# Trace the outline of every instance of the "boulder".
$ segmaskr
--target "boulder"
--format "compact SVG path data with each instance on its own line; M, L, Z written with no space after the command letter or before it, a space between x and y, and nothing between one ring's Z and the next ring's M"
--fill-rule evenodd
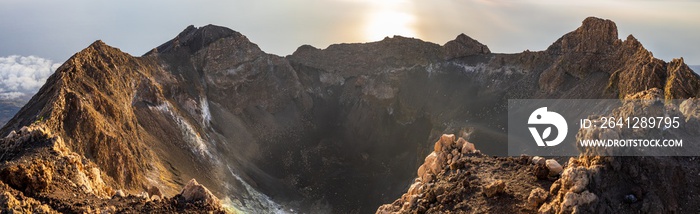
M540 206L547 198L548 196L548 192L543 189L538 187L538 188L533 189L530 193L527 199L528 205L531 207L536 208Z
M545 163L547 167L549 170L549 174L550 176L554 176L560 174L563 170L563 168L556 160L552 159L547 159Z
M484 194L488 197L492 197L505 191L505 187L506 185L504 181L502 180L496 180L492 182L484 187Z
M587 205L597 200L597 196L594 194L587 191L585 191L581 193L567 192L564 196L564 197L563 201L561 205L561 210L565 213L571 212L575 210L579 210L578 207L583 205Z
M59 213L49 207L49 206L38 201L32 198L25 197L21 195L16 195L8 191L4 191L0 193L0 213Z
M422 166L419 166L417 173L418 175L418 179L419 177L422 181L423 179L427 169L425 165L420 165Z
M123 190L120 189L116 191L113 197L114 198L118 198L116 197L121 198L126 197L126 195Z
M179 195L183 198L185 202L193 203L197 202L201 202L207 206L211 206L217 209L222 208L219 199L210 192L207 188L200 184L194 179L191 179L185 186Z
M15 130L12 130L6 137L6 138L11 139L17 137L17 132L16 134Z
M572 192L579 193L585 190L589 182L589 177L588 172L584 166L580 166L578 167L571 167L566 169L562 174L561 182L562 181L563 188L567 189Z
M455 142L455 135L453 134L443 134L440 138L435 144L434 149L435 152L441 152L443 149L448 147Z
M474 152L476 150L474 144L471 143L467 141L465 141L462 146L461 149L461 153L466 154L472 152Z
M542 157L538 156L534 156L533 158L532 156L532 163L535 165L545 165L545 163L546 159Z
M436 163L438 158L438 155L434 152L430 153L425 159L424 166L426 166L426 169L428 173L436 173L440 169L439 164L440 163Z
M163 195L159 188L155 186L153 186L147 189L147 193L152 196L157 196L162 197Z
M455 143L457 149L458 148L462 148L463 144L467 142L464 138L460 137L459 137Z
M136 196L146 200L150 200L150 197L148 193L146 192L141 192L140 194L136 195Z
M533 174L539 179L544 180L549 178L549 174L550 172L548 168L543 164L539 165L535 165L533 169Z

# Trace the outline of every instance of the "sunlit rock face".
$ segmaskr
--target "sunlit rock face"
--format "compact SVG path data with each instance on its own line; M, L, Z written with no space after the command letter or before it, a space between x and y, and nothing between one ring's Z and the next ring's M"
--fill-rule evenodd
M63 139L67 147L89 160L101 169L112 188L137 193L155 185L167 196L176 194L193 177L225 203L247 212L301 211L306 212L373 212L380 204L393 201L404 192L415 176L416 170L433 148L433 143L444 133L455 133L473 143L485 154L506 155L507 98L615 98L654 87L670 91L666 96L673 98L697 95L697 76L681 61L667 63L655 58L631 37L624 41L618 39L615 24L608 20L587 18L580 28L564 36L545 51L504 54L491 53L487 46L463 34L443 46L411 38L395 37L372 43L332 45L324 49L304 45L287 57L267 54L243 35L227 28L210 25L198 28L190 26L173 39L139 57L133 57L99 41L75 55L62 66L32 99L0 132L4 134L37 122ZM695 82L677 83L674 79L690 79Z

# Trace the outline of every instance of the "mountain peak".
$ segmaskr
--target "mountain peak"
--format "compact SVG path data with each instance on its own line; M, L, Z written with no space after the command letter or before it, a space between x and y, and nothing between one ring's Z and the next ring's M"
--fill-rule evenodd
M94 64L99 62L103 64L109 64L118 61L125 61L132 56L126 53L125 53L118 48L113 47L107 44L101 40L96 40L87 47L73 55L66 63L73 65ZM65 72L59 69L56 73Z
M618 42L618 31L615 23L611 20L594 17L588 17L583 21L581 26L572 32L566 34L558 40L547 49L549 53L583 52L584 53L599 53L609 51L614 45L617 40Z
M587 18L583 20L582 25L579 29L592 30L598 31L602 29L606 31L610 34L618 35L617 34L617 29L616 24L612 21L608 19L603 19L596 17L587 17Z
M105 43L104 41L100 40L96 40L83 50L80 52L78 53L84 52L89 50L93 50L99 53L112 53L116 51L117 52L123 53L120 49L113 47Z
M165 53L174 51L184 47L191 53L197 52L199 50L220 39L232 37L243 40L245 43L250 41L243 35L235 31L225 27L209 24L198 28L191 25L188 26L173 39L144 54L144 56L159 53Z
M98 47L109 46L101 40L97 40L95 41L90 45L88 46L91 47Z
M482 55L491 53L487 46L472 38L462 33L462 34L458 35L454 40L448 42L444 45L445 53L445 59L451 59L469 56L476 55Z

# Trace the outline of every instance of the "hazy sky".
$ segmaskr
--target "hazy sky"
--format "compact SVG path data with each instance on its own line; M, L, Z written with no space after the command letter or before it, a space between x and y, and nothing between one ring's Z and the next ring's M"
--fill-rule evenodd
M0 0L0 57L33 55L60 63L98 39L133 55L140 55L175 36L188 25L200 26L211 23L228 27L242 33L267 52L282 55L291 54L299 45L308 44L322 48L334 43L376 41L388 35L401 34L441 44L456 37L460 33L464 33L489 46L493 52L513 53L525 50L543 50L563 34L575 29L587 16L596 16L616 21L622 39L633 33L656 57L666 60L683 56L688 64L700 64L700 1L624 0L589 0L581 1L559 0L377 0L230 0L226 1L194 0L107 1L103 0L44 1L32 0Z

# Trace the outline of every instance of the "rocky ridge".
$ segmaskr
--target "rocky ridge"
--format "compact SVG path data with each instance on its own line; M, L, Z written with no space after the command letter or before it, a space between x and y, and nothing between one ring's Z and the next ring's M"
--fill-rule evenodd
M303 212L370 212L383 202L390 202L406 190L423 158L436 149L429 146L444 133L462 133L471 142L485 142L478 147L486 154L504 152L505 104L509 98L620 98L652 88L662 90L664 99L693 97L698 94L697 77L680 59L667 63L657 59L631 36L623 41L617 38L617 29L612 21L588 17L578 29L565 35L545 50L510 54L491 53L488 47L463 34L443 45L398 36L371 43L330 45L326 50L304 45L291 55L284 57L267 54L240 33L218 26L188 27L173 39L140 57L134 57L98 41L69 59L0 132L7 135L24 127L39 127L61 139L67 150L76 154L85 167L99 169L82 172L88 179L83 187L68 190L99 198L111 194L138 195L156 186L165 197L177 195L190 178L194 178L228 203L245 212L273 212L288 208ZM12 183L12 176L0 179L25 195L31 195L45 185ZM503 160L475 154L472 161L494 163ZM52 158L12 150L13 157ZM49 203L48 199L37 198L55 210L68 209ZM25 169L8 162L1 170ZM71 174L57 173L52 179L71 179ZM512 164L512 169L522 173L528 167ZM432 167L429 174L440 178L440 170ZM517 194L528 197L532 190L524 189ZM505 181L505 194L510 186ZM496 194L501 185L495 183Z

